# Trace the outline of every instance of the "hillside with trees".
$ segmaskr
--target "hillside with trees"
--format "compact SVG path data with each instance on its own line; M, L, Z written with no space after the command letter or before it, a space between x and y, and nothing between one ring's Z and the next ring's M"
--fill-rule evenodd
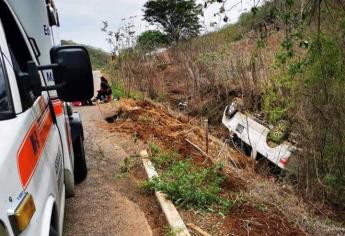
M104 51L104 50L90 46L91 45L83 45L87 50L89 54L91 61L93 69L94 70L99 70L103 68L109 62L111 58L109 53ZM62 40L62 45L81 45L71 40Z

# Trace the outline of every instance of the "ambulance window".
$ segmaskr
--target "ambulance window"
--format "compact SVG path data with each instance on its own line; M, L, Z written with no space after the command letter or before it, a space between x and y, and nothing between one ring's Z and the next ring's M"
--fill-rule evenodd
M3 62L4 61L0 60L0 119L6 114L10 111L9 100L8 91L5 79L4 67Z
M31 56L30 51L18 26L15 20L7 6L4 2L0 0L0 15L8 45L11 53L13 65L13 68L18 76L18 72L27 72L27 61L33 61L33 58ZM21 98L22 105L24 110L32 106L35 99L32 95L32 91L27 91L28 89L25 82L17 77L17 81Z

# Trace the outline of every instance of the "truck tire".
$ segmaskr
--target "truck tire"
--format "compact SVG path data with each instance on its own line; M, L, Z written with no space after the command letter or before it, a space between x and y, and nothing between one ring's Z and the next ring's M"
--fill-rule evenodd
M274 142L274 143L279 145L284 141L285 141L288 135L288 122L284 120L280 120L269 132L267 136L267 140L270 141Z
M79 183L85 180L87 176L88 171L87 166L85 155L84 145L83 138L81 137L77 137L75 141L73 142L74 154L74 177L75 183Z

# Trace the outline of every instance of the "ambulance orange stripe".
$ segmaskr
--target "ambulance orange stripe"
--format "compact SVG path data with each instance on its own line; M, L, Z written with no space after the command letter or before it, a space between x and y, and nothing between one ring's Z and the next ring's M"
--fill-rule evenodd
M29 131L25 137L23 142L18 152L17 157L18 169L22 185L25 190L32 177L37 167L39 161L48 139L49 132L53 124L52 117L51 117L49 109L46 109L39 122L35 121Z
M37 124L35 122L26 136L18 154L18 170L20 175L21 181L23 188L27 183L29 179L32 174L32 171L35 167L38 160L37 161L37 157L35 154L34 148L31 142L31 141L30 137L34 137L35 134L37 136L36 132L37 128Z
M45 145L48 138L49 132L51 127L53 123L52 118L50 112L48 112L47 115L48 116L44 119L42 128L38 130L39 134L38 139L40 140L40 144L43 144L41 150L42 152Z
M53 105L56 116L59 116L63 114L63 102L60 100L55 100L53 103Z

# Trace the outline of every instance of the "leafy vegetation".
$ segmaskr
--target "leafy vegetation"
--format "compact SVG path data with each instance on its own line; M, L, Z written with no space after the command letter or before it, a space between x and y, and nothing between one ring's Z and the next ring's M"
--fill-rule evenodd
M160 148L154 143L150 143L150 151L151 149L152 158L151 159L154 164L156 168L161 169L165 169L175 163L179 158L179 154L174 151L170 150L165 152L161 152Z
M302 152L303 160L303 166L307 173L301 175L301 179L307 182L300 182L300 187L304 188L311 184L312 189L311 193L313 196L321 194L324 199L337 205L345 202L345 175L344 171L345 167L344 159L345 153L345 123L345 98L343 90L345 87L345 78L344 74L345 68L343 62L345 58L343 43L339 44L332 35L320 35L313 41L307 56L308 63L304 68L305 72L301 76L306 95L302 95L302 99L308 103L308 110L304 115L312 129L303 129L303 134L310 137L308 144L304 142L305 147L311 147L311 151ZM307 168L312 162L314 165L314 171Z
M139 92L135 91L131 91L130 93L127 93L125 89L121 83L117 83L116 81L113 81L112 86L111 84L113 97L118 98L124 98L122 97L137 99L141 99L142 97L142 96Z
M145 51L152 51L157 48L167 45L169 41L166 35L159 31L155 31L149 30L151 31L146 31L141 34L138 38L137 43L137 47Z
M300 1L285 1L283 7L276 7L277 17L275 23L279 23L286 28L286 33L281 43L280 49L276 55L276 70L281 75L275 79L265 96L266 111L272 122L282 118L287 118L292 121L296 131L300 135L299 142L300 146L303 150L300 154L299 164L300 168L298 175L298 189L308 197L319 199L335 205L344 205L345 195L345 178L343 158L345 154L344 124L345 98L344 94L338 88L345 88L344 65L345 58L344 47L344 40L345 30L342 26L345 15L345 10L340 3L325 1L310 1L315 4L300 5ZM297 14L302 10L303 15Z
M171 41L177 42L181 40L196 36L199 34L201 26L199 22L199 17L202 13L202 5L197 5L195 0L177 0L148 0L144 6L144 19L150 23L158 25L167 35Z
M309 1L291 0L270 1L261 7L255 6L250 12L242 14L238 22L215 32L185 41L181 41L162 55L148 56L134 50L128 55L118 57L119 62L117 66L125 88L135 89L155 95L163 93L163 98L173 97L171 102L188 101L188 114L199 116L203 115L210 119L211 123L219 126L225 108L234 96L241 96L248 111L263 114L264 119L274 125L285 119L289 125L300 152L293 154L299 168L293 182L297 191L307 199L321 201L339 208L345 207L345 161L345 105L345 62L345 8L342 1L313 0ZM165 168L165 162L169 167L167 171L171 173L189 171L193 169L188 163L170 162L171 154L156 160L157 165ZM164 189L172 194L176 192L179 197L185 194L172 187L170 176L166 174L165 185L157 180L152 187ZM161 69L160 64L169 65ZM177 168L170 168L172 164ZM207 3L215 2L211 0Z
M315 199L327 202L334 206L345 206L345 184L344 161L345 152L344 148L345 136L344 113L345 109L344 102L345 97L340 88L345 88L344 67L345 56L344 37L345 8L343 1L312 0L310 1L287 0L269 2L261 7L254 6L250 12L242 14L238 23L225 28L211 36L212 38L221 37L223 41L235 41L239 38L243 38L246 33L256 38L256 47L251 48L250 60L248 64L238 64L234 69L240 73L234 73L236 77L242 80L246 89L241 92L252 111L264 112L267 120L272 124L276 124L283 119L288 121L302 151L295 155L298 161L299 169L297 177L298 183L296 187L302 195L310 199ZM252 80L243 80L243 71L251 74ZM267 50L272 54L271 60L262 65L262 60L267 60L269 53L263 50ZM261 93L259 99L253 99L257 92ZM218 49L214 54L219 55L225 53ZM213 64L210 69L215 69L217 64ZM256 69L261 66L260 73ZM217 1L225 3L226 0ZM265 76L260 75L263 71ZM208 3L216 2L212 0Z
M181 160L176 152L171 151L165 152L160 152L159 148L154 144L151 144L151 152L153 155L152 160L156 167L157 168L163 170L159 178L154 178L144 184L145 189L161 191L167 194L172 201L176 204L183 207L204 210L218 210L224 212L228 211L231 206L231 201L220 195L221 191L221 185L224 180L224 176L219 172L220 166L216 166L209 168L200 167L193 164L191 160Z
M83 45L87 50L89 54L92 65L93 70L98 70L103 69L110 60L110 54L101 49L97 48L87 45ZM77 45L77 43L72 41L73 40L62 40L62 45Z

